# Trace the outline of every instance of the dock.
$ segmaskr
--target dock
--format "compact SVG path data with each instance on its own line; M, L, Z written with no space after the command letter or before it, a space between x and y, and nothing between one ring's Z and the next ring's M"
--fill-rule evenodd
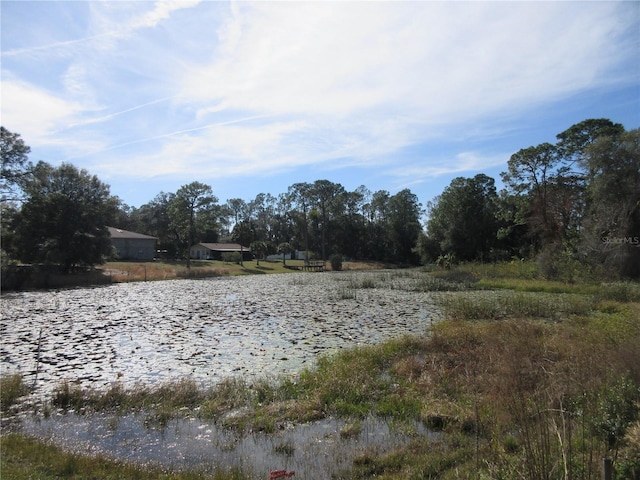
M289 268L297 270L313 272L325 272L326 262L321 260L314 260L312 261L305 261L303 265L287 266Z

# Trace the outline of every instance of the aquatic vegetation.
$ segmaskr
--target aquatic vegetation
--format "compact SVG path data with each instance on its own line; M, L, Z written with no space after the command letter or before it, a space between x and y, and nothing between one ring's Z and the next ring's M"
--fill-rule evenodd
M376 272L359 277L350 272L328 274L323 302L342 314L342 331L327 329L330 319L315 313L308 325L319 327L322 335L348 334L363 307L376 306L381 312L391 308L399 317L401 299L420 298L439 303L446 318L433 323L426 334L413 334L349 348L325 351L296 373L251 377L238 373L210 383L188 376L153 385L116 383L103 390L82 389L75 382L62 383L54 396L57 405L80 411L98 410L124 412L138 409L151 430L177 431L197 427L183 421L193 418L220 437L220 451L233 455L254 441L264 442L264 449L282 464L269 464L270 471L297 470L302 465L323 476L330 468L319 460L318 442L304 442L299 435L314 435L330 427L332 444L343 455L330 472L334 478L512 478L518 474L530 478L598 478L601 457L610 455L621 478L635 478L640 472L638 425L640 418L640 304L634 300L636 284L611 286L571 284L557 294L555 283L537 291L515 288L484 290L476 283L437 278L438 285L454 284L448 291L423 294L414 289L430 275L428 271ZM338 299L332 296L342 288L356 291L356 299ZM270 318L261 317L262 324L287 330ZM256 304L243 299L242 308L253 313ZM359 451L346 448L367 439ZM380 431L387 436L382 442L372 441ZM286 358L280 351L273 358Z
M4 375L0 377L0 411L7 411L18 402L19 398L27 394L28 393L28 389L23 380L22 374L12 374L8 375Z

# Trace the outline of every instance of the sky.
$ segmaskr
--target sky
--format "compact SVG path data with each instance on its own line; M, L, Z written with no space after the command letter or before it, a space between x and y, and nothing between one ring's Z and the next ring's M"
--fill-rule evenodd
M424 205L442 192L453 178L484 173L496 179L497 185L511 155L524 147L555 141L558 133L587 118L608 118L629 130L640 127L640 2L506 2L404 2L237 2L189 0L171 1L1 1L1 125L20 136L31 149L30 160L72 164L98 176L127 206L140 207L161 192L173 192L194 180L210 185L221 203L233 197L249 201L261 192L278 196L295 183L327 179L351 191L363 185L371 191L410 189Z

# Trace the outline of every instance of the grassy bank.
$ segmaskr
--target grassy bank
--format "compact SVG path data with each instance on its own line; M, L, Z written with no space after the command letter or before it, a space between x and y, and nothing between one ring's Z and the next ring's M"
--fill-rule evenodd
M345 438L357 432L362 418L370 414L390 419L399 428L410 430L415 420L442 434L436 441L415 434L413 441L384 455L368 449L353 459L352 468L337 478L347 479L485 478L490 479L601 479L601 457L613 458L617 479L640 478L640 285L636 283L553 283L506 273L490 274L465 269L430 274L420 271L372 272L363 277L345 278L349 289L396 288L398 278L406 280L404 289L434 292L447 318L434 326L430 335L396 339L377 345L351 349L320 358L314 367L301 372L298 378L263 379L252 382L236 377L204 389L189 379L154 387L139 386L128 389L116 383L107 392L84 391L71 384L60 384L47 408L69 408L79 411L145 411L149 421L160 426L186 410L236 431L273 433L289 422L306 422L334 415L348 419L343 433ZM19 378L13 377L0 391L15 392L13 397L3 397L3 409L22 393ZM30 464L29 447L25 447L24 462ZM500 283L489 290L490 282Z
M280 260L276 261L257 260L245 261L242 265L230 262L193 260L188 269L185 261L123 262L108 262L95 268L79 269L71 273L61 271L58 267L36 266L3 266L1 287L3 291L84 287L114 283L120 283L209 277L291 273L297 271L296 267L304 265L304 260L287 260L285 264ZM382 264L374 262L344 262L342 266L343 270L372 270L384 268ZM327 261L325 270L331 270L331 264Z
M217 276L237 276L242 275L290 273L296 271L296 267L304 266L304 260L287 260L285 264L280 260L276 261L256 260L246 261L242 264L220 261L210 261L192 260L190 269L186 269L186 262L166 261L137 263L133 262L109 262L98 268L114 282L145 281L174 279L179 278L199 278ZM384 268L381 264L370 262L343 262L343 270L368 270ZM327 261L325 269L330 270L332 266Z

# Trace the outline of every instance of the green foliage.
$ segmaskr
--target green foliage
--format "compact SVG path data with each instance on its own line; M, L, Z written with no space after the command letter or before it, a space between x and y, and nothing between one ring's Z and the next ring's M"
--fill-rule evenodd
M539 275L546 279L553 280L558 280L571 283L579 279L584 279L590 276L588 266L578 261L574 255L560 249L551 247L543 249L538 255L536 259L537 264L537 271Z
M222 260L227 263L231 263L240 264L242 259L241 253L239 252L225 252L223 253L222 254Z
M255 255L257 260L258 266L261 259L268 253L270 246L267 242L261 241L253 241L250 245L250 249Z
M330 262L332 270L335 271L341 271L342 269L342 263L343 263L341 254L332 254L330 258Z
M277 252L281 254L282 254L282 258L283 264L286 264L286 255L292 253L292 247L290 243L286 242L281 242L277 247Z
M190 257L189 250L192 245L196 243L196 239L208 228L216 229L215 220L216 215L213 209L218 199L213 195L211 187L200 182L193 182L179 188L168 204L168 215L170 222L170 228L176 237L181 248L182 254L187 260L187 268L190 268ZM213 222L213 226L207 226Z
M392 248L390 260L397 263L418 264L418 256L415 252L415 247L422 229L420 223L420 217L422 213L421 206L417 196L412 193L409 189L404 189L391 197L388 204L390 233L390 244Z
M19 194L14 188L22 184L32 167L28 162L28 155L30 152L30 147L25 144L18 134L10 132L3 125L0 129L0 158L2 162L0 176L0 192L1 196L0 201L3 202L15 199Z
M436 266L440 267L447 270L452 268L457 262L455 254L451 252L447 253L439 256L438 257L435 262Z
M41 161L34 169L34 173L24 185L26 200L12 222L15 237L12 245L15 255L26 263L40 263L61 265L67 270L80 265L95 265L103 262L112 251L107 227L115 215L117 200L109 195L109 187L84 170L80 170L66 163L56 168Z
M627 377L620 377L616 382L601 389L597 396L597 410L592 420L594 429L611 450L617 450L622 442L629 427L639 419L640 405L640 386Z
M438 243L441 252L446 255L451 255L462 261L488 258L491 251L498 245L497 234L499 226L496 218L497 208L497 195L493 179L483 174L470 178L456 177L438 198L428 206L430 218L427 224L428 237Z
M640 278L640 129L636 129L613 137L602 137L588 147L585 152L585 160L591 176L591 181L588 187L590 206L583 247L596 262L604 275Z

